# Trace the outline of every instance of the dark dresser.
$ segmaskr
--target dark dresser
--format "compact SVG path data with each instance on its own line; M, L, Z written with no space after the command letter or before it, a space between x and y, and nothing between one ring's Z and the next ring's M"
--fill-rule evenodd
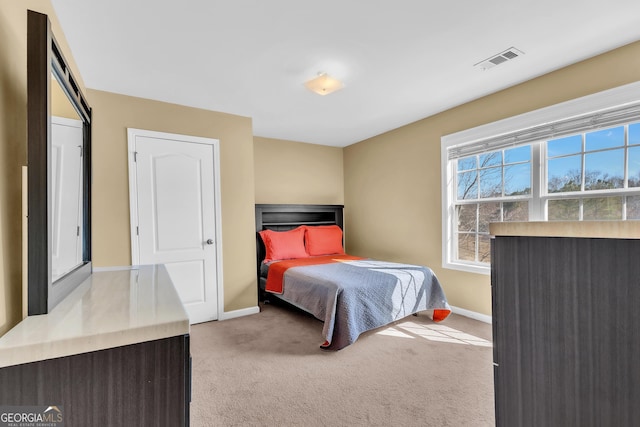
M500 427L530 426L561 427L638 426L640 422L640 222L575 222L509 223L491 224L492 244L492 267L491 272L492 294L496 425Z

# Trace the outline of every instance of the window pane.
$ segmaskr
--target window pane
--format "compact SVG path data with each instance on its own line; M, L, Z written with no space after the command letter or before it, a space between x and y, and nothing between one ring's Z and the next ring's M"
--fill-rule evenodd
M627 199L627 219L636 220L640 219L640 196L628 196Z
M457 206L458 222L458 231L465 232L475 232L477 228L476 218L477 204L470 205L461 205Z
M591 151L608 148L619 147L624 145L624 126L614 128L606 129L585 134L585 147L586 151Z
M548 192L552 193L574 191L580 191L582 179L582 156L578 155L548 160Z
M640 123L635 123L637 124L633 124L629 125L629 133L628 140L629 138L628 144L631 145L635 145L640 144Z
M475 256L476 235L474 234L462 233L458 235L458 259L464 261L475 261L476 257Z
M604 151L594 153L585 154L585 190L592 190L618 188L624 188L624 149Z
M502 166L502 151L498 151L496 152L488 153L479 155L479 160L480 164L479 167L482 168L494 166Z
M505 150L504 157L504 163L506 164L511 163L531 161L531 145L526 145L528 146L523 146Z
M483 169L479 170L480 182L480 198L494 197L498 197L502 196L502 167L493 167L495 168Z
M582 151L582 135L576 135L568 137L547 141L547 157L553 157L562 155L578 153Z
M505 196L520 195L530 194L531 190L531 163L524 163L515 165L507 166L505 168L504 183L504 187Z
M490 261L491 250L490 241L490 236L486 235L478 235L478 261L480 262L489 263Z
M456 171L453 184L456 192L452 244L451 250L457 261L468 264L490 263L490 247L489 224L497 222L522 222L544 219L552 221L605 220L640 220L640 118L636 122L604 129L585 130L579 134L481 153L454 160ZM539 152L543 157L540 162L532 160Z
M470 156L472 157L461 158L463 159L458 159L457 164L457 170L459 171L475 169L477 168L477 157L475 156Z
M478 221L478 228L479 232L488 233L489 231L489 222L501 222L500 202L495 203L483 203L479 204Z
M512 221L529 221L529 201L519 201L517 202L503 202L503 221L507 222Z
M458 173L457 192L457 200L471 199L475 199L478 197L478 193L477 170L475 170L470 172Z
M580 204L578 199L566 199L562 200L548 200L548 220L551 221L579 220Z
M593 198L585 199L583 205L583 220L618 220L622 219L622 197L603 197L601 198Z
M640 187L640 147L630 147L628 150L628 187Z

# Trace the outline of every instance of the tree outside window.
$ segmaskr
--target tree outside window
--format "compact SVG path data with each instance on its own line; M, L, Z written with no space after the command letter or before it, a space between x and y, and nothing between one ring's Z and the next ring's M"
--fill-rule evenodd
M458 160L457 172L457 202L455 206L457 222L457 252L459 260L481 263L490 263L490 243L489 226L490 222L513 221L528 221L528 201L531 191L531 146L523 146L515 148L466 157Z
M532 220L531 202L536 184L532 179L532 147L537 144L544 147L541 174L544 178L543 188L537 191L542 202L540 212L532 212L536 220L562 221L579 220L640 220L640 123L636 123L574 135L523 146L467 156L456 161L456 199L454 205L455 217L454 228L456 249L454 258L463 262L485 264L490 263L490 246L489 223L495 222Z

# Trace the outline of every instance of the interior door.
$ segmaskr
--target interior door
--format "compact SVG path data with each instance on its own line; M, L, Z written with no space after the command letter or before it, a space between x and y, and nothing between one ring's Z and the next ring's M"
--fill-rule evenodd
M214 145L210 143L194 142L187 137L142 131L134 132L130 129L129 144L133 162L129 162L134 171L132 190L137 194L131 196L132 218L137 215L137 222L132 221L132 253L137 249L138 254L132 254L133 261L139 264L161 264L165 265L190 318L191 324L218 319L217 278L218 260L215 170Z
M82 207L82 154L83 130L81 121L52 116L51 124L52 206L52 280L56 280L76 267L82 262L82 237L81 233Z

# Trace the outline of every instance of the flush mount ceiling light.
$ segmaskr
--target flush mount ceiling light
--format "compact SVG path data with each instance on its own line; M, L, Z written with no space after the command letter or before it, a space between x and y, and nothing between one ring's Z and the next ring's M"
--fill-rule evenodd
M317 77L308 81L304 84L306 88L320 95L326 95L336 91L340 89L344 86L342 82L332 77L325 73L318 73Z

